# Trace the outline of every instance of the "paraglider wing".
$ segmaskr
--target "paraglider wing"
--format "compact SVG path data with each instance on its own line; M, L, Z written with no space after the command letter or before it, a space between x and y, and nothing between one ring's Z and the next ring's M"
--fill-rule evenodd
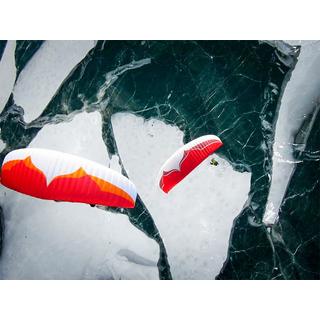
M15 150L7 154L2 165L1 174L1 183L5 186L16 191L35 197L42 199L60 201L77 202L114 207L134 208L137 193L134 184L124 176L119 173L104 166L89 160L65 153L44 149L39 149L27 148Z
M198 138L190 142L182 147L171 156L165 163L160 170L160 178L159 185L162 190L167 193L193 170L210 155L223 145L222 141L218 137L214 135L207 135Z

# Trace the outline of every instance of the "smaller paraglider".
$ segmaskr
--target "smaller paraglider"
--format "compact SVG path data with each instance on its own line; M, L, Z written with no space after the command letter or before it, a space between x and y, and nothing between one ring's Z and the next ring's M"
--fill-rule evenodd
M1 168L1 183L6 187L27 195L38 198L48 200L86 203L92 206L99 205L111 207L130 208L134 208L137 193L134 185L129 179L117 172L102 165L86 159L65 153L44 149L26 148L12 151L6 155Z
M183 146L174 153L164 164L160 170L160 178L159 185L162 190L167 193L182 180L192 171L219 148L223 145L222 141L218 137L214 135L207 135L198 138L194 140ZM213 158L210 162L212 165L217 166L218 162Z

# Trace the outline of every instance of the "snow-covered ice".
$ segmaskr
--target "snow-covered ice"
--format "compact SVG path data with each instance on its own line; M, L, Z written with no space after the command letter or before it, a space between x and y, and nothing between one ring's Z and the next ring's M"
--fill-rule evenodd
M246 201L250 187L251 173L240 173L233 170L230 164L225 160L215 156L219 163L219 167L213 167L209 165L210 158L206 160L168 194L163 193L158 184L158 172L163 164L177 149L183 145L183 134L178 128L154 119L146 121L142 118L128 113L119 113L112 116L112 123L115 136L121 158L130 178L136 185L139 193L151 214L158 228L167 250L170 267L174 279L211 279L218 274L227 256L230 233L232 228L233 219L239 214Z
M319 76L320 64L320 41L288 41L293 45L301 45L301 49L297 63L282 96L275 134L273 149L273 157L272 180L265 213L263 219L264 223L268 225L274 224L278 217L280 207L292 174L296 165L296 161L293 156L294 139L297 132L308 115L313 112L320 102L320 96L319 92L320 84Z
M0 61L0 111L1 113L12 91L15 81L16 77L15 54L16 41L8 41Z
M13 88L15 81L16 77L15 54L16 41L10 40L6 42L6 46L0 61L0 112L2 112L9 98ZM6 144L0 138L0 152L5 148ZM1 130L0 133L1 135Z
M85 57L88 52L94 45L94 41L46 41L34 55L21 72L14 88L14 99L16 104L24 108L24 121L29 122L38 117L45 108L64 80L76 65Z
M159 256L159 249L158 244L133 226L125 215L110 213L85 204L67 203L59 203L32 198L7 189L0 186L0 203L3 210L5 226L3 251L0 261L0 278L7 279L104 279L108 278L123 279L158 279L157 263ZM42 129L31 143L30 147L48 148L70 153L88 158L106 165L109 164L108 152L103 142L101 129L102 121L99 112L89 113L84 112L75 116L71 122L56 124L48 124ZM117 159L111 159L114 169L121 169L117 164Z

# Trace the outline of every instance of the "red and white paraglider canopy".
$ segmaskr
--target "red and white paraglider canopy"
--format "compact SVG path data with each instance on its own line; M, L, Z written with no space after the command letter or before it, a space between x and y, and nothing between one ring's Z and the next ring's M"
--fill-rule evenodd
M1 170L1 183L5 186L16 191L41 199L60 201L76 202L113 207L134 208L137 193L136 188L132 182L124 176L117 172L102 165L86 159L69 154L45 149L39 149L27 148L15 150L7 154L3 162Z
M223 145L222 141L218 137L214 135L207 135L198 138L190 142L182 147L173 154L165 163L160 170L160 178L159 185L162 190L167 193L176 185L182 180L203 161L212 154L219 148Z

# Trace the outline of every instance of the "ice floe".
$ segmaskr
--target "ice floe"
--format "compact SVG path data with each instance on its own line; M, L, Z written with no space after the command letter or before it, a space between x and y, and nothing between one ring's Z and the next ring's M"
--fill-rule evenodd
M5 225L3 250L0 262L0 278L5 279L150 279L158 279L158 272L157 263L159 256L159 248L156 242L149 238L130 223L127 216L103 211L85 204L67 203L58 203L32 198L7 189L1 186L0 193L0 202L3 212ZM102 121L99 112L88 113L84 112L75 116L72 121L58 124L48 124L42 129L31 143L29 147L42 147L72 153L108 165L110 161L114 169L120 169L117 158L109 160L107 149L102 139L101 127Z
M0 61L0 110L1 113L12 91L15 81L16 77L15 54L16 41L7 41L7 43L2 57Z
M183 133L177 128L154 119L146 121L142 118L128 113L119 113L112 116L112 124L121 159L131 179L136 185L139 193L151 214L163 240L167 250L170 267L174 279L212 279L218 274L227 255L230 234L234 218L239 214L246 201L250 187L251 173L241 173L234 171L227 161L216 156L219 163L218 167L209 166L210 158L205 161L167 195L158 186L158 171L163 164L177 149L183 145Z
M0 61L0 113L2 112L5 106L12 91L15 81L16 77L15 54L16 41L8 40L6 46ZM5 148L6 144L0 139L0 152ZM0 136L1 138L1 129L0 131Z
M306 118L319 106L320 100L319 87L320 89L320 83L318 70L320 70L320 41L287 41L293 45L301 45L301 49L296 66L293 71L290 79L286 86L282 97L276 126L273 150L273 155L272 180L265 213L263 218L263 222L268 225L274 224L277 220L280 207L292 174L297 162L293 155L294 146L303 151L304 145L295 146L295 137Z
M30 122L39 116L56 92L64 80L74 67L85 57L88 52L94 45L94 41L46 41L34 55L21 72L14 88L14 102L24 108L24 121Z

